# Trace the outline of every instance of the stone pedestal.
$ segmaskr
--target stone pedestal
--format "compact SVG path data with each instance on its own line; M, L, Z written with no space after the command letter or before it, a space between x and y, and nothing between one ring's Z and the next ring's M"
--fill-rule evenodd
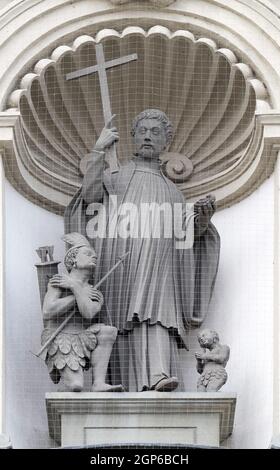
M8 436L4 434L0 434L0 450L6 449L10 449L12 448L12 444L9 437Z
M131 393L60 393L46 393L46 401L50 436L61 446L70 446L124 444L182 444L218 446L232 433L236 400L236 396L232 394L220 393L167 393L153 392Z

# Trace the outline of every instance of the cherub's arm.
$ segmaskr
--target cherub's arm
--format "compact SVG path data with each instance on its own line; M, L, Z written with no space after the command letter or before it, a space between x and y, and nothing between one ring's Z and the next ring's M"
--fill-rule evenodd
M62 290L57 287L53 287L49 282L47 292L44 299L43 306L43 319L46 320L56 319L57 317L62 316L73 307L75 303L75 299L74 295L70 295L61 298Z
M219 345L221 346L217 347L211 351L207 351L204 355L203 359L207 362L214 362L219 364L223 364L223 363L228 361L229 357L230 351L229 347L226 345Z
M202 374L202 373L204 369L204 361L202 360L196 355L197 364L196 365L197 372L200 374Z

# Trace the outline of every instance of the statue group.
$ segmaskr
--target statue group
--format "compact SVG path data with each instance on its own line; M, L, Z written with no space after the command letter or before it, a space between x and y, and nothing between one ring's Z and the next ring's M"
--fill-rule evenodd
M65 241L67 245L65 260L66 274L55 274L49 281L43 304L44 330L41 344L48 343L46 361L51 377L55 383L61 381L61 390L83 391L83 371L91 366L93 373L92 391L163 391L184 390L179 363L179 348L188 349L188 336L190 328L200 326L205 318L214 286L219 262L219 236L211 220L216 208L214 197L208 196L191 206L186 204L185 197L178 187L166 175L161 157L172 140L173 128L167 116L161 110L147 109L134 119L131 132L136 151L130 159L112 170L108 164L108 154L119 139L118 131L111 120L107 122L87 160L83 183L65 211ZM198 371L203 379L198 390L205 386L205 373L216 371L217 359L217 342L215 337L215 354L197 355ZM185 238L183 245L178 245L178 206ZM219 378L225 382L225 374L221 370L229 358L225 351ZM175 220L171 230L167 230L166 223ZM166 209L164 218L155 208ZM60 328L71 313L71 318L62 329ZM201 345L208 342L204 338L199 340ZM120 266L113 269L121 258ZM102 280L100 289L95 287Z

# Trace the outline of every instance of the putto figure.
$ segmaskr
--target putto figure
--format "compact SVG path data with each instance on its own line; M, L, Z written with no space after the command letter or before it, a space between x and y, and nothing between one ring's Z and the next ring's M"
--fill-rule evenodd
M227 382L227 374L225 367L229 359L230 353L230 348L226 345L221 345L219 341L219 337L217 332L209 329L205 329L198 334L198 341L203 351L195 354L197 362L197 372L202 375L198 378L197 389L198 391L211 392L216 392Z
M195 209L181 215L185 225L193 218L195 242L186 249L177 249L174 231L166 237L166 221L148 210L144 214L144 226L152 225L157 231L157 237L142 235L124 237L120 235L124 221L121 212L124 207L133 206L140 215L143 205L164 205L170 209L169 220L174 218L175 206L186 207L185 197L176 185L165 176L160 156L168 148L173 136L172 125L165 113L156 109L146 109L134 119L131 132L135 146L135 153L128 163L122 164L116 173L105 167L106 153L119 138L118 129L107 122L89 156L82 186L70 203L65 212L65 233L77 231L89 237L98 254L96 280L101 279L104 275L125 252L130 253L122 270L113 274L107 281L103 291L107 310L112 318L112 323L119 332L112 355L111 370L113 383L122 383L128 391L143 391L147 390L170 391L183 388L179 363L178 347L188 348L188 331L191 325L200 326L206 314L215 282L219 258L219 236L211 221L215 208L214 198L204 198L194 205ZM106 227L115 227L115 232L105 237L91 237L88 230L97 206L105 207ZM110 211L110 197L115 197L117 202L116 210ZM133 233L132 222L130 228Z
M92 272L96 265L96 253L85 238L78 233L71 233L62 238L71 247L66 253L64 261L68 274L55 274L49 282L43 305L43 317L45 329L43 331L41 339L42 345L46 343L54 332L74 310L74 315L63 329L51 342L47 349L46 363L52 380L55 384L61 380L62 386L60 391L69 391L78 392L83 390L84 386L83 372L91 366L93 370L93 380L92 391L98 392L123 391L123 387L119 385L109 385L105 381L109 361L113 345L117 335L117 328L96 322L96 318L103 304L103 294L98 290L93 288L89 282L92 277Z

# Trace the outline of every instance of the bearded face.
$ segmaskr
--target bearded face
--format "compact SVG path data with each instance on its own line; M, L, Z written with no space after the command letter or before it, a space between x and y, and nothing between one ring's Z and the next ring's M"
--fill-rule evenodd
M155 119L142 119L138 124L136 128L134 138L136 153L144 158L158 158L161 153L166 147L167 141L165 130L162 124L159 120Z

